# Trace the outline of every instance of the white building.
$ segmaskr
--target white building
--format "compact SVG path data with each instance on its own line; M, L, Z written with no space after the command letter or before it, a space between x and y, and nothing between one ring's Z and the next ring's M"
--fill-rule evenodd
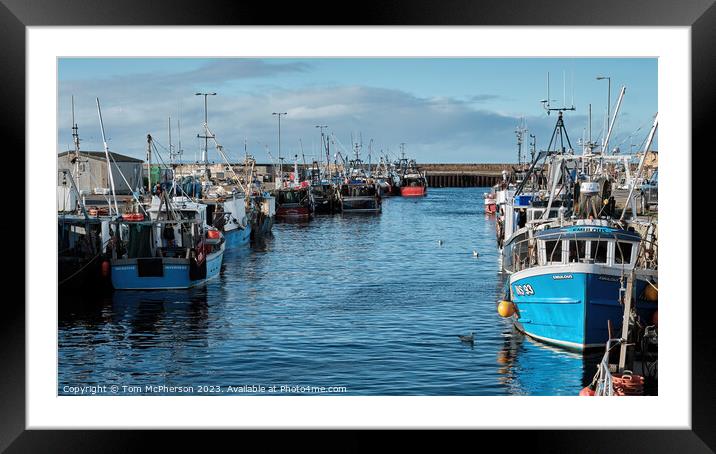
M74 174L77 163L79 174L75 182L82 193L87 194L107 193L111 190L105 152L101 151L81 151L79 159L75 162L75 154L72 150L58 154L57 158L58 180L58 186L62 185L62 174L60 170L67 169ZM129 194L142 187L144 174L142 160L116 153L110 152L110 158L115 189L116 194Z

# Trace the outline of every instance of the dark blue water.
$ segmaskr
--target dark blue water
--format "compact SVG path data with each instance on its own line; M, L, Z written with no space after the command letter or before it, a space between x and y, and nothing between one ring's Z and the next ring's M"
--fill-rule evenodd
M115 292L107 297L62 298L59 305L59 395L80 393L80 386L95 385L106 387L84 391L115 395L160 394L328 394L335 390L350 395L576 395L595 373L595 359L544 346L520 335L495 309L505 277L500 276L494 234L494 219L483 213L482 196L486 189L431 189L426 199L387 198L381 215L320 216L304 224L275 224L273 238L240 252L225 255L221 277L196 290L163 292ZM475 332L474 347L460 342L457 335ZM178 386L184 389L153 388L147 391L146 386Z

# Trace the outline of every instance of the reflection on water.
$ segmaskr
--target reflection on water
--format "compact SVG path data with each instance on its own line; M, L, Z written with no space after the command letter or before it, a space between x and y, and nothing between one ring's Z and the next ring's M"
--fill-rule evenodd
M505 278L499 274L493 219L483 212L482 195L485 189L432 189L428 197L419 199L385 198L382 215L356 216L321 216L304 223L276 223L273 236L244 250L226 254L220 277L202 287L186 291L148 292L115 292L107 296L61 297L59 320L59 394L68 394L63 387L87 384L202 386L245 386L254 385L343 386L352 395L575 395L592 378L597 360L547 347L521 335L495 312ZM457 336L475 331L474 347L460 342Z

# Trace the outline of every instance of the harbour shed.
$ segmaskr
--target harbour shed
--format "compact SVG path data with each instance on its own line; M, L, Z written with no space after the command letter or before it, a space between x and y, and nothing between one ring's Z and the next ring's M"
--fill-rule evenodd
M105 151L81 151L78 158L74 151L67 151L57 154L57 170L67 169L74 173L76 164L79 172L76 182L79 190L84 194L111 193L111 188L105 155ZM112 163L112 176L117 194L129 194L143 186L143 160L117 153L109 152ZM58 172L58 178L61 178L61 172ZM58 186L63 183L59 180Z

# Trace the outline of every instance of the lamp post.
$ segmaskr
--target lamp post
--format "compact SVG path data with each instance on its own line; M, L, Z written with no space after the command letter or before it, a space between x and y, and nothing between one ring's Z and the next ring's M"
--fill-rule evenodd
M279 161L281 161L280 169L281 179L283 179L283 163L281 155L281 116L283 115L287 115L287 113L285 112L273 112L272 115L278 116L278 157Z
M610 105L611 83L611 77L609 76L598 76L597 75L596 80L602 80L606 79L608 82L608 100L607 104L606 123L606 128L609 129ZM607 150L601 150L605 153L606 153Z

